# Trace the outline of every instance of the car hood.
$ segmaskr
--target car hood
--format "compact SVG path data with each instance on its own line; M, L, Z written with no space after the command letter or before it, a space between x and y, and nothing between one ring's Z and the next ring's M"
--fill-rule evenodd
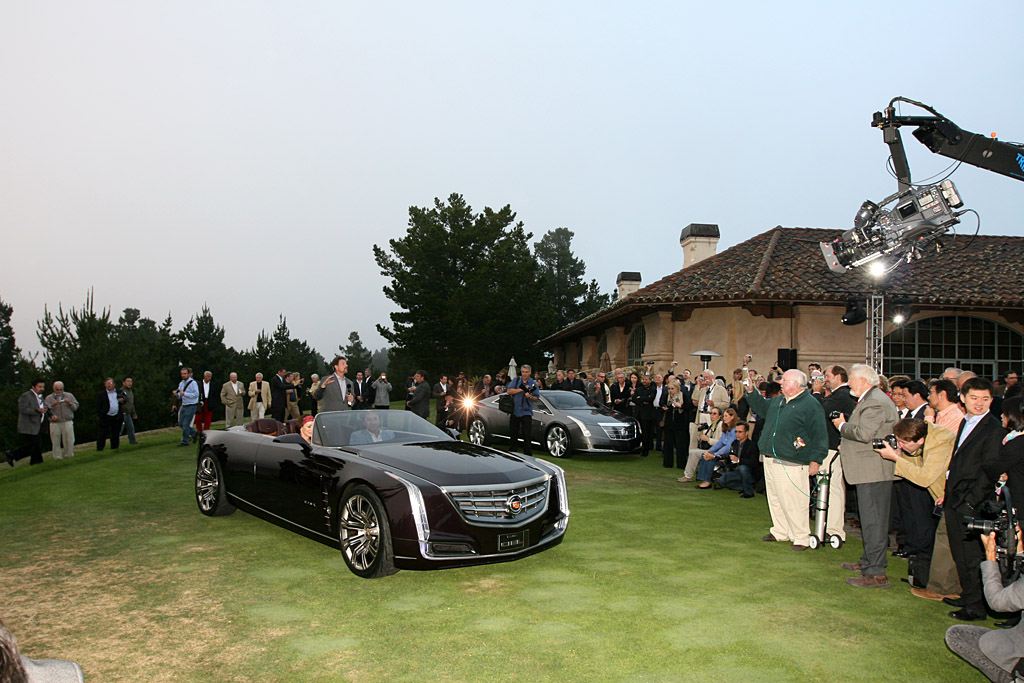
M409 473L438 485L449 486L492 484L507 484L531 480L548 473L520 456L460 441L441 441L437 442L392 444L381 443L359 447L359 453L362 458Z

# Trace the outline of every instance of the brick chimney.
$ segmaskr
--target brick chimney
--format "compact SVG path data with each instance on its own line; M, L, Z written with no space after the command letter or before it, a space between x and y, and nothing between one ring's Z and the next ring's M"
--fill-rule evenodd
M618 295L618 300L622 300L639 289L642 281L640 272L620 272L616 280Z
M680 236L680 245L683 250L683 267L685 268L695 264L715 254L720 235L719 226L715 224L705 224L691 223L682 229Z

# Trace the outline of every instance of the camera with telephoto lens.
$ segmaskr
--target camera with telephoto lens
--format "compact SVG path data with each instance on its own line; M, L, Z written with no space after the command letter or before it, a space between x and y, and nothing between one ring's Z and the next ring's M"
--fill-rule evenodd
M1015 580L1024 566L1024 557L1017 554L1017 546L1016 531L1018 523L1009 493L1008 487L1004 486L999 491L1000 498L985 500L976 507L977 517L964 517L963 522L968 534L995 534L997 561L1005 582Z
M837 418L843 417L843 413L838 410L834 410L829 413L829 419L832 420L839 419Z
M877 438L872 440L872 448L875 450L881 450L887 443L894 450L898 448L898 443L896 438L892 433L882 438Z
M711 425L709 424L701 424L697 426L697 431L703 433L707 432L710 429Z

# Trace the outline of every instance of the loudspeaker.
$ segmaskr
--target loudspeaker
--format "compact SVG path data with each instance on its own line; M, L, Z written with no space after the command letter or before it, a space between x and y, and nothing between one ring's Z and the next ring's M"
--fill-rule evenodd
M781 348L778 351L778 355L777 364L780 369L784 371L797 368L797 349Z

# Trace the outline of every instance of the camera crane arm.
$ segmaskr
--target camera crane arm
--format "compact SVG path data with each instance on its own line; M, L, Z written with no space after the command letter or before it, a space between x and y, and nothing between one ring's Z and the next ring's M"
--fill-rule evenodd
M990 137L964 130L929 106L903 97L895 97L883 112L874 112L871 125L882 130L884 141L889 147L900 190L910 189L911 175L899 129L902 125L915 127L912 134L932 152L965 163L1019 180L1024 181L1024 145L1000 141L994 135ZM894 104L899 101L906 102L925 109L934 116L896 116Z

